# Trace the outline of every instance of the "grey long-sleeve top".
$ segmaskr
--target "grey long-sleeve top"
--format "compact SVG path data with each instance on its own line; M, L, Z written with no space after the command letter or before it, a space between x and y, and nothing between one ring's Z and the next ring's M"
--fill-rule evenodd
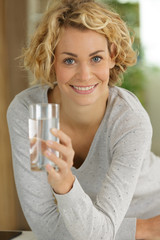
M160 164L160 159L150 152L152 132L150 121L146 112L136 97L131 93L121 88L115 87L110 88L109 93L109 97L105 114L93 140L88 154L82 166L78 169L72 168L72 172L76 177L73 187L69 193L63 195L53 194L52 190L47 181L47 176L46 172L34 172L30 170L28 124L29 113L28 110L29 105L33 103L48 103L47 92L50 87L37 85L22 92L15 97L9 107L7 115L11 142L14 173L16 185L20 202L26 218L32 230L40 240L98 240L102 239L107 240L113 239L120 240L135 240L136 217L147 217L160 211L158 201L150 206L150 197L153 193L160 196L159 192L160 180L159 174Z

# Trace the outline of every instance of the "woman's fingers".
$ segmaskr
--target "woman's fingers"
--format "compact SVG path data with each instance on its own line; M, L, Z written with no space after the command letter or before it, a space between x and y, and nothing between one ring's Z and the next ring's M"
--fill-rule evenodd
M72 188L75 178L72 173L71 168L73 164L74 151L72 147L72 143L70 137L65 134L61 130L51 129L51 133L57 138L59 139L59 142L54 141L50 140L46 141L46 145L47 147L46 152L45 150L43 154L51 161L54 162L57 167L58 167L58 171L56 171L53 167L48 164L46 165L46 169L48 173L48 180L54 191L60 194L64 194L68 192ZM57 155L56 157L56 152L59 152L59 158Z
M60 156L64 161L68 162L69 166L71 167L73 165L74 151L72 147L72 143L70 137L65 134L65 133L60 130L55 129L51 129L51 134L52 132L54 136L60 140L60 142L61 143L50 140L46 141L47 146L55 151L59 152Z
M48 173L48 181L52 186L53 176L55 177L53 178L59 179L59 173L49 164L46 165L46 170Z
M57 151L61 154L59 155L62 156L63 160L68 161L72 159L73 160L74 155L74 151L72 147L67 147L63 145L56 142L50 141L50 140L46 142L47 146L55 151Z
M60 158L56 157L56 155L48 150L44 152L44 155L50 160L56 164L61 172L63 172L67 170L67 163L63 160Z
M60 130L58 130L54 128L53 129L52 127L51 132L55 137L59 138L60 142L66 146L71 147L72 147L72 145L71 138L63 132Z

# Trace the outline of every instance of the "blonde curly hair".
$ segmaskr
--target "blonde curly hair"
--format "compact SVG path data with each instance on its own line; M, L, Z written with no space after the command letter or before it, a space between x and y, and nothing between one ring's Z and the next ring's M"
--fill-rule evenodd
M54 80L56 82L56 77L53 71L54 57L55 49L60 39L60 35L62 28L71 27L84 31L88 29L93 30L105 36L108 42L109 49L110 51L110 46L114 44L115 48L115 57L114 55L115 66L110 71L110 75L109 86L113 86L120 80L122 73L126 71L127 67L136 64L137 55L132 46L133 40L130 35L129 31L124 21L120 18L119 14L116 13L112 10L106 5L98 3L93 0L52 0L52 3L44 15L42 19L37 28L28 48L25 49L23 54L24 60L24 65L27 69L31 70L34 74L35 78L32 84L42 83L43 84L49 84L52 88Z

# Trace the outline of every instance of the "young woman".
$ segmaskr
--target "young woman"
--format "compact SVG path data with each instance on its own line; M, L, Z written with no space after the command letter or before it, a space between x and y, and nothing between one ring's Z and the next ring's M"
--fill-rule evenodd
M126 68L136 63L136 54L132 48L132 42L127 27L118 15L105 6L93 1L77 0L58 0L53 2L50 8L45 14L35 33L30 45L24 54L25 66L35 74L36 79L36 85L18 94L12 102L8 110L8 122L12 148L14 173L19 198L26 218L32 230L40 240L83 240L118 239L122 240L145 239L160 239L160 206L159 202L160 196L160 159L150 152L152 133L152 129L148 115L136 97L130 92L115 85ZM48 151L43 154L52 161L59 167L59 172L49 165L45 166L47 172L34 172L30 170L29 147L28 131L29 105L33 103L49 103L60 103L60 130L52 129L52 134L60 139L60 143L47 141L48 147L60 152L60 158Z

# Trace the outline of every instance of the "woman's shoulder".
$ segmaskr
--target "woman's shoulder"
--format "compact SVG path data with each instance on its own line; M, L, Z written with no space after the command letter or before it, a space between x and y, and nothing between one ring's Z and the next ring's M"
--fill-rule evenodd
M14 98L10 104L10 106L14 105L21 105L28 106L33 103L40 103L44 101L47 101L47 93L49 86L47 85L37 85L30 87L17 94Z
M137 117L141 115L142 116L147 119L149 118L149 116L145 108L141 103L139 99L138 99L136 95L128 90L121 87L118 87L114 86L116 87L111 87L109 91L110 92L109 96L108 105L109 110L110 108L110 113L114 114L112 115L118 115L116 114L123 116L121 115L129 114L129 113L134 116Z
M47 93L49 86L47 85L36 85L32 87L30 87L17 94L11 102L8 108L7 113L7 118L10 118L10 116L13 120L13 117L21 118L25 117L28 112L29 105L33 103L37 103L46 102L47 100Z
M121 139L125 136L129 136L129 134L131 134L130 136L136 136L135 139L140 138L148 139L148 142L150 142L152 135L152 127L149 115L136 96L131 92L125 89L118 87L111 87L110 91L110 95L107 107L108 109L108 117L106 126L107 126L108 135L110 136L112 140L112 144L115 144L115 140L117 142L121 142Z
M118 107L122 106L133 111L140 111L144 110L144 108L139 100L135 94L128 90L121 87L114 86L116 87L110 87L110 94L111 104L115 103L114 104L115 106L117 105Z
M113 121L117 125L122 124L120 125L124 125L124 123L136 125L143 125L147 126L147 127L151 125L150 118L146 110L142 105L138 98L137 99L136 95L129 91L120 87L111 87L110 89L110 93L108 103L109 120L112 124L113 126Z
M49 89L49 86L47 85L42 85L38 84L40 85L36 85L28 88L24 90L15 96L15 100L16 99L20 101L24 101L22 102L26 101L30 103L34 103L43 101L46 98L48 89Z

